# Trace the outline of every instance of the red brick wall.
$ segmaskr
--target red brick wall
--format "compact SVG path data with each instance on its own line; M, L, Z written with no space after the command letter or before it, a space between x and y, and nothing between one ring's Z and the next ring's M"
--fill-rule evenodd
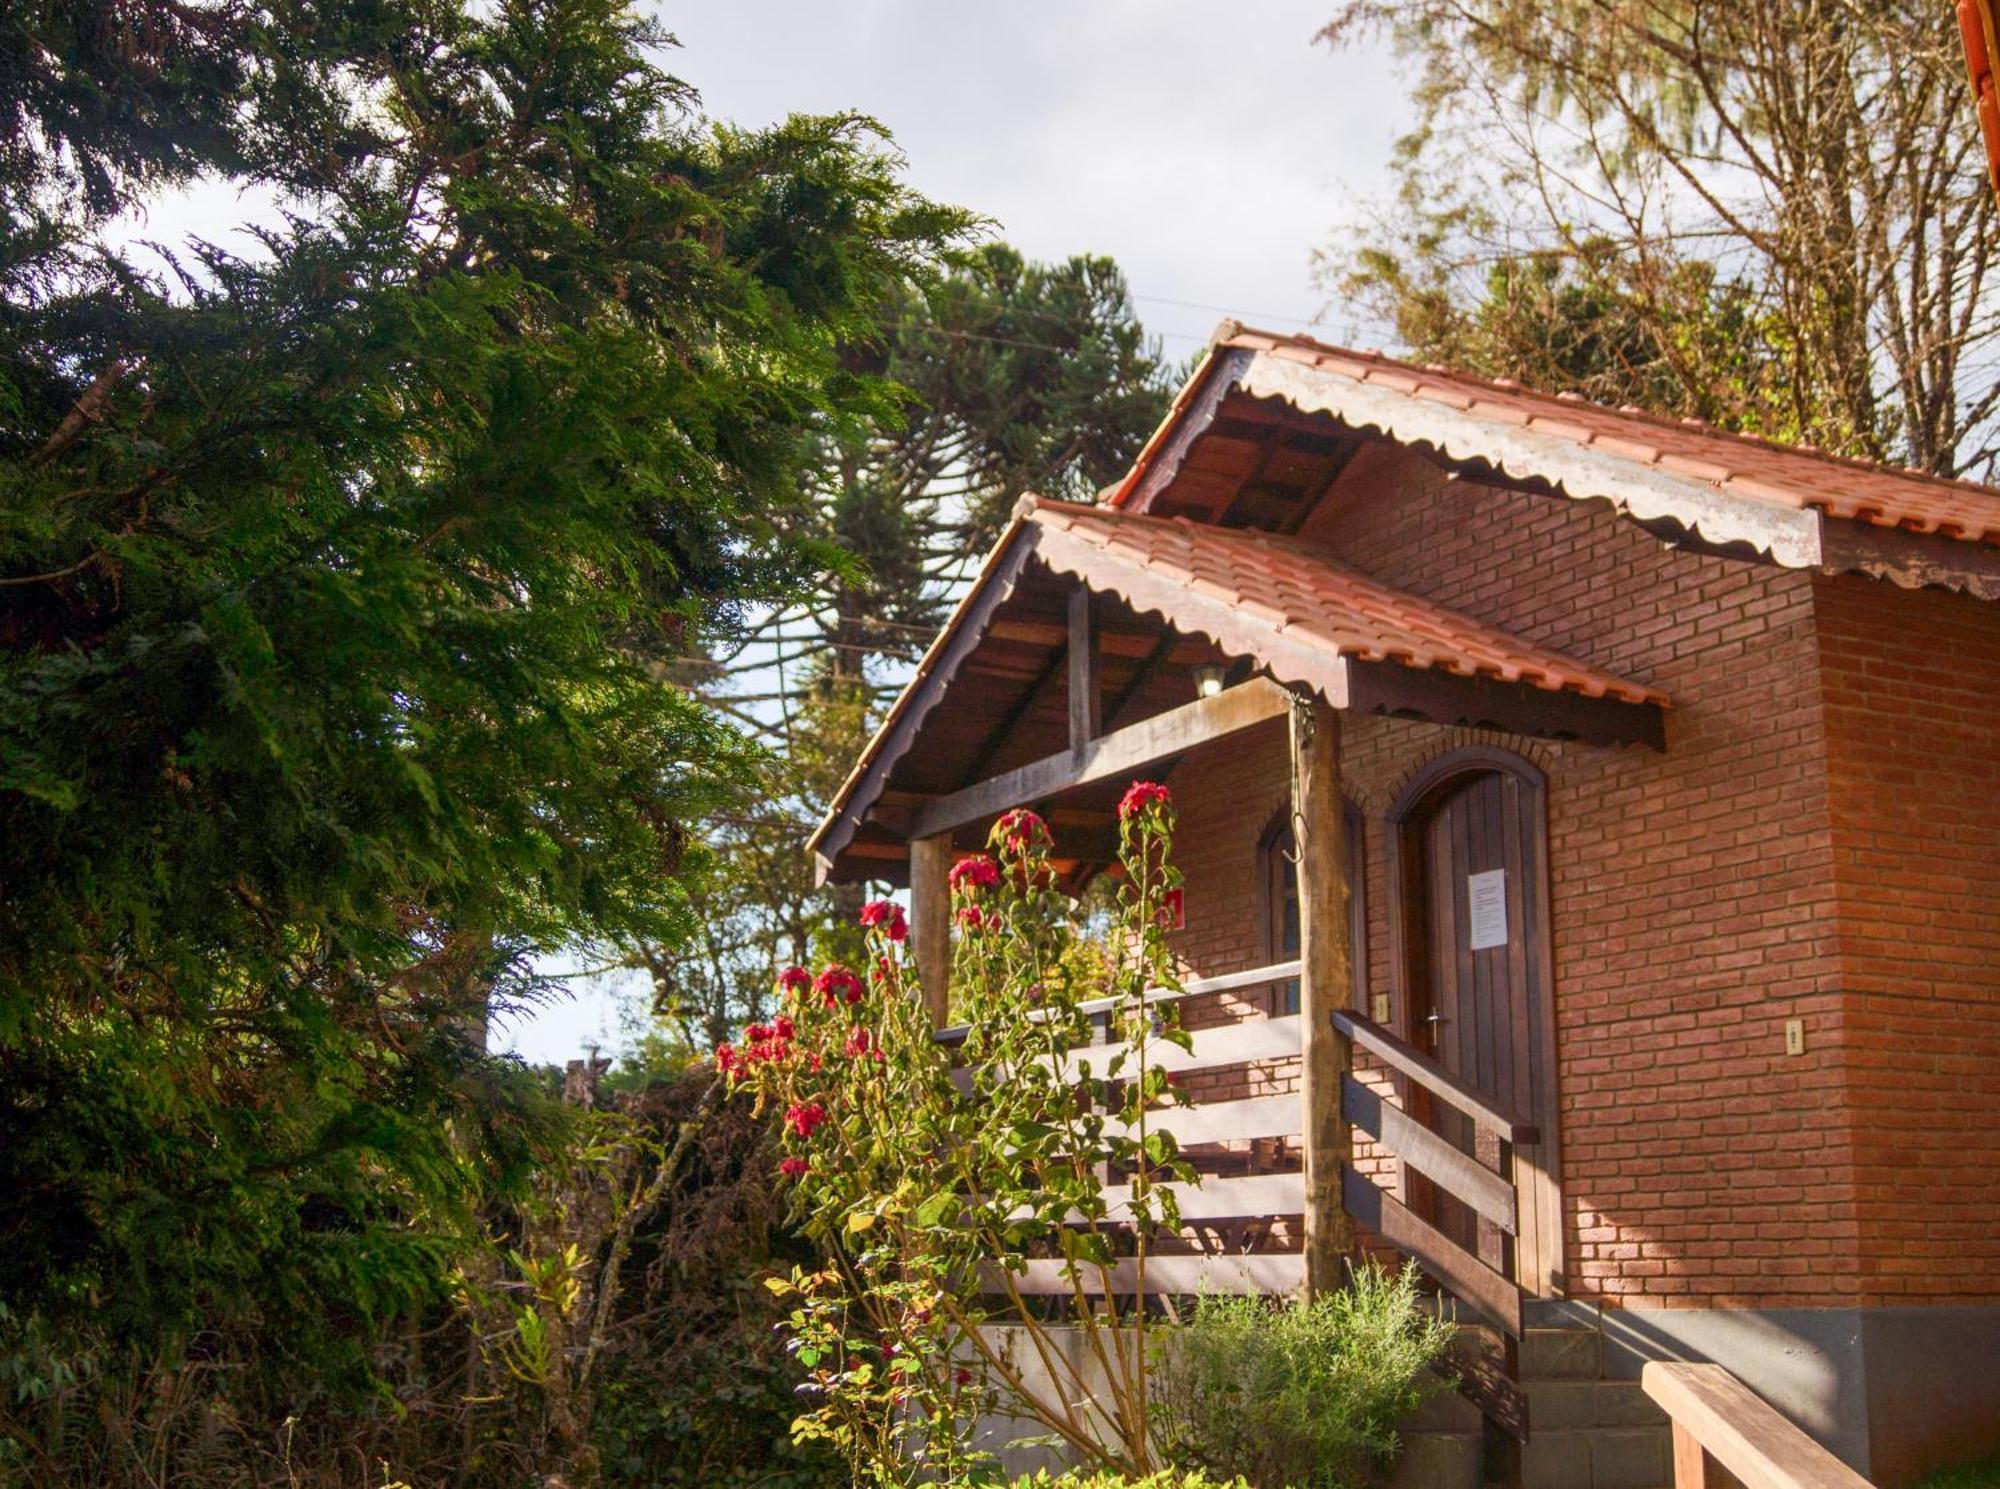
M1846 998L1838 1044L1852 1072L1852 1142L1858 1167L1862 1297L1885 1303L1994 1301L2000 1298L2000 979L2000 612L1992 604L1942 591L1907 591L1850 575L1817 582L1842 985Z
M1803 573L1674 551L1602 507L1445 481L1420 461L1392 456L1356 463L1307 533L1372 574L1666 691L1674 700L1666 753L1486 737L1530 756L1548 772L1567 1294L1625 1305L1834 1305L1853 1301L1862 1285L1851 1129L1841 1119L1840 965L1834 935L1833 831L1824 794L1825 729L1817 686L1814 583ZM1172 778L1184 814L1179 853L1191 879L1184 951L1194 972L1225 972L1261 957L1253 850L1284 790L1283 732L1191 755ZM1344 781L1369 818L1370 966L1374 992L1391 992L1383 818L1403 781L1421 764L1472 735L1405 721L1351 717L1345 731ZM1806 1020L1807 1053L1784 1055L1783 1023Z

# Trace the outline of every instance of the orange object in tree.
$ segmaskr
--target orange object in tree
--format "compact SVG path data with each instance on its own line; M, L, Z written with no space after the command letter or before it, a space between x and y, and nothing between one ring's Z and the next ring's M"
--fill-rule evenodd
M1984 140L1990 180L1996 191L2000 193L2000 97L1996 97L1994 58L2000 55L2000 42L1996 42L1994 0L1958 0L1957 13L1979 122Z

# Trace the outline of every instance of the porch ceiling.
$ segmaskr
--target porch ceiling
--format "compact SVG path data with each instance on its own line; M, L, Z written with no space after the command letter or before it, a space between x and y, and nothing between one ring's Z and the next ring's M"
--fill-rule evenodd
M1378 582L1299 541L1266 533L1030 498L848 779L810 844L826 877L902 879L912 821L927 801L1068 748L1066 598L1078 583L1099 596L1098 648L1103 727L1111 731L1191 700L1194 667L1208 661L1318 691L1331 706L1611 743L1660 743L1663 695ZM1114 788L1063 799L1060 836L1088 858L1096 838L1112 841Z

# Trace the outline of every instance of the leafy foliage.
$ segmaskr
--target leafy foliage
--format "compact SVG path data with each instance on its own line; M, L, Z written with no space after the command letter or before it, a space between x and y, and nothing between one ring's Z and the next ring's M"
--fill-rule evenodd
M1371 1482L1396 1449L1395 1427L1422 1403L1430 1376L1451 1341L1454 1328L1423 1309L1413 1265L1395 1276L1370 1261L1354 1269L1351 1287L1303 1302L1213 1295L1199 1298L1189 1319L1162 1348L1160 1421L1171 1459L1245 1480L1256 1489L1353 1489Z
M1166 1470L1134 1478L1115 1471L1103 1470L1071 1471L1052 1476L1044 1469L1014 1481L1009 1489L1246 1489L1241 1480L1223 1481L1210 1478L1200 1470L1185 1472Z
M414 5L62 6L11 19L0 241L0 879L1 1361L20 1389L0 1422L17 1462L61 1452L78 1420L140 1420L217 1388L207 1360L256 1361L254 1390L231 1394L233 1418L271 1422L369 1400L397 1359L418 1395L440 1367L410 1332L447 1306L496 1206L526 1199L534 1165L566 1151L567 1127L533 1080L482 1052L487 1007L540 994L533 958L570 945L674 942L693 927L688 888L708 862L691 829L748 775L754 752L665 675L675 661L831 561L800 504L818 449L894 406L886 385L851 362L909 280L934 268L967 220L908 193L880 131L861 118L796 118L762 133L708 126L656 57L665 37L613 0ZM111 217L200 172L277 199L283 216L241 247L117 245ZM101 1472L144 1476L144 1462L101 1431Z
M1140 1294L1154 1238L1180 1229L1173 1190L1159 1181L1195 1178L1155 1114L1184 1099L1149 1053L1163 1042L1188 1046L1170 1005L1147 1002L1147 989L1176 986L1164 935L1181 878L1169 859L1174 810L1164 787L1138 782L1121 805L1121 888L1104 955L1076 957L1074 904L1055 888L1047 826L1025 810L1005 814L993 828L993 856L971 855L951 871L957 926L951 987L967 1032L956 1052L935 1039L928 1011L908 986L902 910L880 901L860 912L869 933L866 979L842 966L786 973L787 1012L718 1052L718 1063L761 1109L781 1117L793 1212L824 1260L771 1283L790 1310L788 1329L814 1398L794 1430L837 1451L858 1483L902 1484L982 1470L971 1427L996 1398L1089 1462L1145 1473L1155 1465L1148 1418L1147 1317L1110 1284L1120 1266L1136 1268ZM1072 1290L1062 1301L1096 1373L1086 1376L1071 1353L1049 1345L1047 1312L1023 1298L1018 1278L1035 1256L1057 1261ZM997 1315L1027 1331L1054 1378L1037 1386L1002 1355L981 1325ZM1108 1039L1095 1046L1088 1004L1107 999ZM1130 1178L1124 1198L1109 1198L1100 1179L1106 1165Z
M2000 337L2000 288L1992 281L1994 206L1951 8L1904 0L1865 6L1834 0L1702 0L1641 6L1579 0L1343 0L1324 36L1337 43L1383 33L1415 67L1418 126L1399 144L1397 208L1348 251L1328 256L1329 280L1362 297L1427 352L1472 351L1484 370L1553 381L1567 371L1606 396L1848 454L1906 462L1948 476L1991 469L2000 404L1991 351ZM1532 292L1552 274L1560 294L1541 302ZM1424 309L1444 299L1460 312L1439 320Z

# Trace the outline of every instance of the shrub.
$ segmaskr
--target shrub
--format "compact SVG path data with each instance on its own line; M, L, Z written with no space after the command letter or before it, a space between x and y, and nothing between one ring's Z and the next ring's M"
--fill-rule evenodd
M1366 1482L1385 1465L1397 1447L1395 1429L1433 1389L1425 1380L1449 1344L1453 1328L1424 1311L1413 1268L1392 1275L1370 1261L1355 1269L1351 1288L1306 1302L1204 1295L1160 1361L1156 1376L1160 1400L1156 1421L1171 1461L1246 1480L1257 1489L1343 1489Z
M1198 1469L1184 1472L1165 1470L1139 1478L1126 1477L1114 1471L1069 1471L1052 1478L1045 1469L1016 1480L1010 1489L1249 1489L1239 1480L1225 1482L1213 1479Z
M885 900L861 907L865 952L853 967L789 968L780 976L781 1013L717 1050L717 1065L756 1110L782 1120L779 1165L795 1222L821 1249L823 1265L768 1280L785 1307L789 1343L807 1378L797 1437L836 1450L858 1483L961 1482L986 1467L974 1425L997 1404L1062 1443L1082 1462L1142 1475L1158 1468L1149 1421L1147 1313L1128 1299L1143 1292L1153 1238L1180 1230L1174 1190L1162 1181L1196 1179L1156 1114L1186 1100L1153 1057L1162 1045L1190 1046L1171 1005L1147 1001L1147 989L1177 986L1167 940L1183 884L1169 857L1174 808L1164 787L1135 781L1119 806L1121 871L1098 950L1083 949L1076 903L1060 889L1048 826L1030 811L1009 811L994 825L987 853L962 858L948 874L957 934L949 984L966 1031L956 1050L940 1043L912 984L905 911ZM1002 1317L1029 1336L1045 1378L996 1352L982 1326ZM1033 1259L1058 1262L1070 1294L1055 1302L1025 1297L1021 1279ZM1047 1337L1058 1322L1075 1327L1082 1365ZM1107 1167L1131 1178L1115 1214L1100 1175ZM1107 1000L1108 1037L1100 1044L1088 1005Z

